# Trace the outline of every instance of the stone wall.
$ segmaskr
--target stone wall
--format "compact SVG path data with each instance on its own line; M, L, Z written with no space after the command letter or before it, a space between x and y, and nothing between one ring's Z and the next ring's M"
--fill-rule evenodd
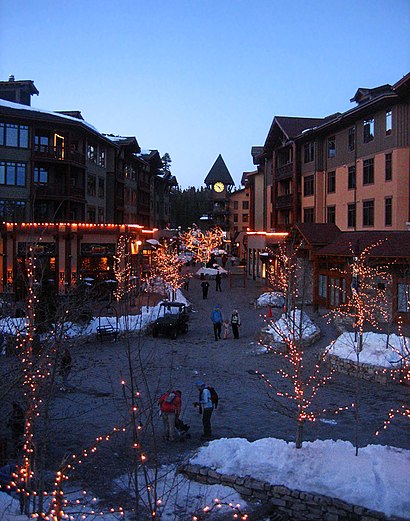
M178 471L190 479L206 484L220 484L233 488L246 500L259 500L275 507L295 521L377 521L381 520L398 521L404 521L403 519L395 516L389 517L382 513L375 511L334 498L322 495L290 489L284 486L275 485L257 480L249 476L243 477L222 474L209 468L191 464L184 464L179 466Z
M396 371L388 369L382 369L378 366L368 365L370 364L359 363L358 367L355 361L340 358L334 355L328 355L326 358L331 367L337 371L353 377L359 377L359 378L383 384L392 383L398 384L400 379L400 374Z

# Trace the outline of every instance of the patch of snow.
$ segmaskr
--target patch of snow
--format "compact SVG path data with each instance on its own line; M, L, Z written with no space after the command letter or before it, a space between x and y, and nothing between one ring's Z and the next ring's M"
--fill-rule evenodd
M213 440L191 459L190 463L203 465L224 474L243 476L249 475L256 479L268 482L275 485L283 485L290 488L339 498L350 503L383 512L389 516L395 515L410 519L410 450L378 445L369 445L360 449L358 456L355 456L355 448L350 442L338 440L317 440L313 442L304 442L302 449L296 449L295 444L273 438L266 438L252 442L238 438Z
M268 306L277 307L284 307L284 297L282 292L267 292L259 296L256 302L256 307L259 308Z
M289 315L283 314L278 321L271 321L264 331L268 334L272 336L272 342L284 342L284 339L288 337L298 340L303 340L309 338L320 331L318 327L314 324L306 313L303 313L303 316L301 328L301 336L299 333L299 329L301 321L301 311L298 309L290 311Z

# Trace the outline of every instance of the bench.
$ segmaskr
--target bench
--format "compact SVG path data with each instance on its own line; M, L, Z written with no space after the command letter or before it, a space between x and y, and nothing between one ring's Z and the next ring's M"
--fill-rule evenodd
M107 324L107 325L98 326L96 329L96 334L102 343L105 337L110 338L114 337L114 340L116 340L119 332L118 329L117 329L112 326Z

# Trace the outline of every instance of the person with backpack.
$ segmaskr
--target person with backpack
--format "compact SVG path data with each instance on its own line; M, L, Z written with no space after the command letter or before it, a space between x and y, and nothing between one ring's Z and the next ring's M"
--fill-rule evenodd
M235 339L239 339L239 328L241 324L240 317L238 311L239 310L234 309L232 312L231 319L231 325L234 338Z
M214 333L215 337L215 340L221 339L222 326L223 320L222 312L219 305L216 305L214 309L211 314L211 320L213 324Z
M207 299L208 295L209 286L209 282L205 280L204 279L201 283L203 298L203 299Z
M182 402L181 398L182 394L180 390L172 391L164 393L159 399L158 402L160 409L164 427L164 435L166 440L173 441L175 440L175 424L181 413Z
M196 385L199 391L199 402L194 402L194 406L199 408L199 414L202 414L203 432L202 439L211 439L212 435L211 420L212 413L214 408L217 408L219 398L214 388L209 386L205 386L205 383L201 380L197 380Z

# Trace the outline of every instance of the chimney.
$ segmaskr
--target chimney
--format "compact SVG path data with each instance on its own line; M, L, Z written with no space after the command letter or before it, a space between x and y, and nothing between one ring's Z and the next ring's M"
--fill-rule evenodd
M14 75L10 74L9 77L8 81L10 82L14 82L15 80L15 79Z

